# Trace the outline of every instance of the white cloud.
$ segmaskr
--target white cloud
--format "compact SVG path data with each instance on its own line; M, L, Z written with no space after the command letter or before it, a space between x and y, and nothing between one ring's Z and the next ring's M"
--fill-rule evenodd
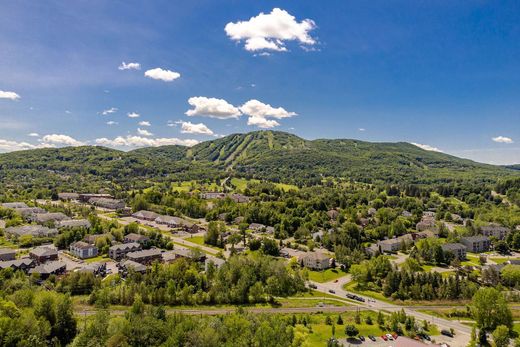
M17 93L10 91L4 91L0 90L0 99L6 99L15 100L20 99L20 95L17 94Z
M65 110L66 115L67 114L71 114L72 112L69 110Z
M135 112L130 112L132 113L128 113L127 116L130 118L139 118L140 116L141 115Z
M198 134L208 135L212 135L215 133L210 129L205 125L206 124L200 123L196 124L189 122L178 121L177 124L181 124L181 133Z
M151 136L154 134L145 129L138 128L137 131L138 134L144 136Z
M138 124L141 126L147 126L147 127L151 126L151 123L148 121L140 121Z
M359 128L358 131L363 132L367 130L364 128Z
M168 120L167 122L167 126L170 127L175 127L178 125L171 120Z
M41 143L58 145L73 146L80 146L84 145L84 143L73 138L67 135L59 134L49 134L51 135L46 135L39 141L43 142Z
M106 115L114 113L118 111L118 108L112 107L109 109L104 110L100 113L103 115Z
M225 29L226 34L233 40L238 42L245 41L245 49L249 51L260 51L264 50L279 51L287 51L285 45L285 41L298 41L304 45L313 45L317 42L310 36L309 32L317 27L315 23L312 19L305 19L299 22L290 14L286 11L275 7L269 14L261 13L255 17L251 17L248 21L239 21L235 23L231 22L226 24Z
M430 145L425 144L421 144L412 142L411 144L412 144L424 150L438 152L444 152L438 148L430 146Z
M34 145L26 142L18 142L4 139L0 139L0 151L3 152L8 152L22 150L33 149L38 147Z
M240 111L247 115L257 117L264 117L262 118L270 117L278 119L287 118L291 117L296 115L296 113L287 111L281 107L275 108L268 104L265 104L257 100L253 99L246 102L244 105L240 106Z
M240 110L236 107L227 102L226 100L214 98L209 98L200 96L198 97L192 97L187 100L189 104L195 108L188 111L184 113L188 116L204 116L221 119L238 118L241 116Z
M112 121L107 121L106 124L109 125L116 125L119 123L115 121L110 120Z
M277 121L273 120L269 120L263 117L253 116L248 118L248 120L247 124L250 125L257 126L260 128L265 128L263 129L272 128L280 125Z
M151 69L146 71L144 75L147 77L157 80L161 80L167 82L171 82L180 77L181 75L177 72L166 70L159 68L154 68L156 69Z
M34 132L30 133L29 132L28 136L33 137L39 137L40 135L38 133Z
M120 70L140 70L141 67L139 63L135 62L131 63L128 63L122 62L120 66L117 68Z
M496 136L498 137L493 137L492 139L494 142L510 144L514 143L514 142L511 138L503 136Z
M196 145L199 141L192 139L166 138L155 138L155 139L129 135L125 137L119 136L113 139L103 138L99 138L95 140L95 143L99 145L114 147L153 147L169 145L178 145L191 146Z

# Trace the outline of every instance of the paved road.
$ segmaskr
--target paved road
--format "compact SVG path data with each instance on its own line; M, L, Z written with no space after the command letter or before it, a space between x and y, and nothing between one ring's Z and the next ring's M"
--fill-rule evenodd
M393 312L404 310L406 314L414 317L419 320L425 320L437 325L441 329L448 329L453 328L456 333L456 338L449 344L454 347L465 346L468 342L470 340L471 328L468 326L458 322L431 316L422 312L416 311L419 309L426 309L429 307L405 306L396 305L382 301L366 297L364 297L367 302L355 302L353 305L371 310L379 310ZM343 284L350 282L350 276L348 275L341 278L336 282L319 283L310 281L318 288L315 290L339 297L344 298L348 292L343 289ZM355 295L362 296L355 293L350 293ZM336 293L330 293L331 290Z

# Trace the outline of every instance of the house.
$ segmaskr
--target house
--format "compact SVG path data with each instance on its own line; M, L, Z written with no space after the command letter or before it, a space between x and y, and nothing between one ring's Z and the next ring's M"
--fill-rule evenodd
M499 240L503 240L507 235L510 231L510 229L506 227L496 224L491 224L489 225L480 227L480 232L483 236L490 237L494 237Z
M119 260L125 257L127 253L133 252L137 251L141 249L141 245L137 243L123 243L125 244L121 244L115 245L110 247L108 253L110 258L115 260Z
M83 267L77 270L79 272L89 272L94 274L95 275L105 276L107 271L106 262L93 262L95 263L91 263L87 264Z
M148 268L144 265L131 260L125 260L125 261L119 264L120 271L123 275L127 274L129 270L132 270L139 273L145 273L147 269Z
M61 192L63 193L58 193L58 198L63 201L78 200L79 198L79 194L70 192L71 193L65 192Z
M326 212L328 213L326 213L330 220L336 220L338 218L339 214L339 213L336 209L332 209L328 211Z
M132 214L132 218L133 217L137 219L149 221L154 221L157 217L161 216L159 214L151 211L142 210Z
M226 197L226 195L225 193L217 192L204 192L206 193L201 193L200 196L201 199L222 199Z
M19 226L6 228L4 232L8 236L17 238L24 235L30 235L34 237L55 237L58 233L58 229L50 229L50 228L38 225L26 225L24 226Z
M33 259L29 258L22 258L13 260L5 261L0 261L0 269L11 268L16 271L19 270L23 270L21 271L27 272L28 270L36 265L36 263Z
M83 228L88 229L92 226L91 225L90 221L86 219L77 219L73 220L64 220L56 222L55 225L58 229L67 228Z
M418 231L431 230L435 230L436 228L436 224L434 219L432 218L423 218L421 221L416 224L416 230Z
M436 215L437 214L433 211L424 211L422 215L424 219L425 217L428 218L434 219Z
M0 248L0 261L4 261L15 260L16 258L16 251L12 249L6 248Z
M23 202L10 202L8 203L2 203L1 206L5 208L13 209L22 208L27 208L28 206Z
M79 201L86 203L89 202L90 199L95 198L111 198L113 197L109 194L99 194L85 193L83 194L79 194Z
M230 194L229 197L232 200L237 203L246 203L250 201L250 198L247 196L240 194Z
M95 244L97 239L103 237L105 237L109 239L110 241L113 240L113 236L111 234L105 233L107 234L89 234L84 237L83 241L90 244Z
M405 210L400 214L404 217L412 217L413 215L412 213L406 210Z
M491 243L488 237L479 235L477 236L462 237L460 240L461 243L466 246L467 250L467 251L475 253L485 252L489 250Z
M17 213L18 213L25 219L30 219L32 215L38 214L42 214L47 213L47 211L39 207L26 207L24 208L17 208L15 209Z
M122 200L115 199L111 198L102 197L100 198L92 198L88 200L88 203L95 206L107 209L114 210L121 210L125 209L126 205L124 201Z
M403 241L397 238L391 238L393 239L389 239L378 241L377 244L381 252L388 252L393 253L398 251L401 249Z
M205 271L207 271L210 264L213 264L216 268L220 268L226 261L223 259L211 256L208 256L205 260Z
M158 224L166 225L171 228L180 228L187 232L192 233L196 233L201 229L198 225L187 220L182 218L171 216L160 216L155 219L155 222Z
M161 261L162 259L162 253L160 249L155 248L151 248L151 249L132 252L126 254L127 259L138 263L147 265L157 260L157 261Z
M206 260L206 256L204 253L200 252L194 252L193 250L184 248L175 248L175 249L169 252L165 252L163 255L163 260L167 262L171 262L173 260L180 258L185 258L190 259L194 261L200 262L204 262Z
M446 243L441 246L441 247L444 252L453 254L454 256L460 260L465 260L466 258L466 248L463 244L459 243Z
M29 219L30 220L37 223L41 224L49 222L56 222L65 220L69 220L71 218L60 212L56 212L54 213L40 213L32 214Z
M431 230L423 230L425 231L415 232L417 233L412 233L412 238L413 236L414 241L416 241L420 239L433 238L438 237L438 235L435 231Z
M29 257L33 259L40 264L49 261L58 260L58 252L54 246L48 245L44 245L46 246L41 246L33 248L29 253Z
M149 237L148 237L144 235L134 233L130 233L125 236L123 242L126 243L138 243L142 245L147 243L150 240Z
M304 266L310 269L315 270L324 270L330 267L330 256L323 253L315 252L308 252L300 257L300 263Z
M41 278L44 279L50 276L51 275L57 275L65 273L66 269L66 265L64 262L58 261L53 261L43 264L39 265L29 270L29 274L40 274Z
M5 221L0 219L0 229L5 229L6 225L6 222Z
M248 228L253 231L258 232L264 232L266 228L266 226L262 224L258 223L251 223Z
M94 257L98 255L98 248L95 246L85 242L81 241L73 242L70 246L70 252L75 256L82 259L90 258Z
M377 210L375 208L371 207L372 208L369 208L367 212L369 216L374 216L376 214Z

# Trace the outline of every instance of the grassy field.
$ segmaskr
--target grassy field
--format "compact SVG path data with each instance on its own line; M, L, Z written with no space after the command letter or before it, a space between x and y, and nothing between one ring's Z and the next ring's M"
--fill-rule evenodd
M207 247L212 248L216 250L223 250L223 248L215 247L217 246L208 245L204 243L204 237L202 236L190 236L192 237L183 238L187 241L198 244L198 245L202 245Z
M111 259L106 255L98 255L98 256L91 258L85 259L86 264L87 263L91 263L103 261L107 261Z
M394 302L388 298L385 297L382 293L369 290L360 290L356 288L357 284L357 282L353 281L344 285L344 290L356 293L370 297L374 299L390 303Z
M309 278L310 280L321 283L328 282L335 280L346 275L346 273L340 270L336 269L328 269L324 271L314 271L308 270Z
M260 181L255 179L247 180L248 179L236 178L232 178L231 180L231 184L232 184L239 190L244 190L249 182L254 183L259 183ZM273 183L276 187L282 190L287 191L292 190L296 190L300 189L297 186L288 184L278 183Z
M12 248L16 248L19 247L15 244L5 239L4 237L0 237L0 245L1 247Z

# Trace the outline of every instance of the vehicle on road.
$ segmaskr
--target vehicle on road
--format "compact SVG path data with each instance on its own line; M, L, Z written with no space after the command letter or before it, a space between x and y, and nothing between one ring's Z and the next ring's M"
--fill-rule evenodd
M334 282L334 283L338 283L338 279L337 278Z
M453 337L453 333L451 333L451 331L444 329L442 331L441 329L441 334L445 336L452 337Z
M371 335L368 335L368 337L370 340L375 342L376 340L375 336Z
M309 286L308 287L312 289L317 289L317 285L316 285L312 283L311 283L307 285Z
M334 294L335 294L335 291L331 289L330 288L328 292Z

